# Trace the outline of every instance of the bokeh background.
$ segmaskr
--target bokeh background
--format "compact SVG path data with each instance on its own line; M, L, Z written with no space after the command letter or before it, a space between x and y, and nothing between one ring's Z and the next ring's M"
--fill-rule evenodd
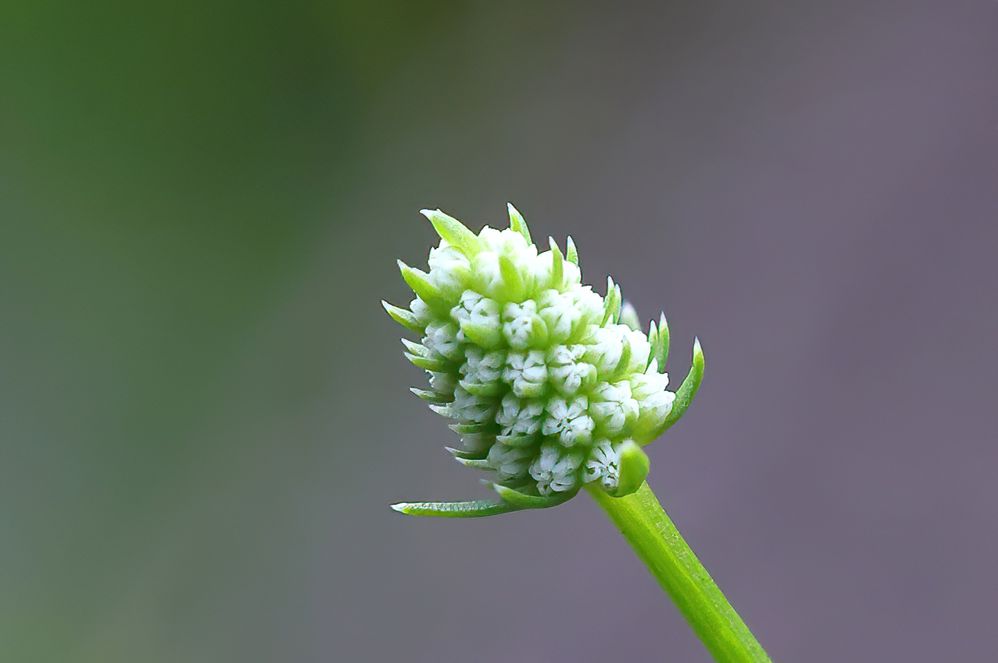
M998 394L998 5L993 2L675 2L635 4L236 2L82 3L35 0L0 4L0 660L57 662L392 661L428 662L707 661L705 652L597 508L583 497L555 510L477 521L409 521L386 509L392 500L485 495L475 476L442 452L450 432L405 389L421 375L401 358L398 334L378 300L407 301L394 259L420 264L434 236L416 210L440 206L474 225L502 223L506 200L515 201L539 236L576 237L588 281L601 285L610 271L646 319L664 308L673 324L673 375L684 375L693 334L701 336L709 360L705 385L687 419L652 448L652 483L683 532L777 661L991 660L998 646L993 613L998 594L998 495L995 411Z

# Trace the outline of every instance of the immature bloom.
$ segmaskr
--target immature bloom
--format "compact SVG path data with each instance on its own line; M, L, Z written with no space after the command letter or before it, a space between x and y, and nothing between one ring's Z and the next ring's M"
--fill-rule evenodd
M462 439L462 448L451 450L462 464L494 472L501 498L512 508L547 506L567 498L587 483L613 493L639 485L648 466L638 445L647 444L676 419L688 403L702 375L702 356L695 355L694 369L680 391L688 391L679 409L664 372L669 337L664 318L646 334L627 325L637 325L633 309L621 319L621 290L610 279L605 297L583 284L575 246L569 238L565 252L551 239L548 250L538 251L520 214L510 205L510 229L484 228L477 234L440 211L423 210L442 239L430 252L427 272L400 263L403 278L416 295L407 310L384 304L391 317L420 336L420 343L405 341L408 359L428 372L430 389L412 389L437 412L453 420L451 427Z

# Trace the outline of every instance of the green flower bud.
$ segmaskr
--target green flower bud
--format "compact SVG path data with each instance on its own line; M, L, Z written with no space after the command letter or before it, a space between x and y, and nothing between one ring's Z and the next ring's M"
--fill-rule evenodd
M404 512L422 515L473 516L559 504L589 483L615 495L638 488L649 466L640 445L647 444L680 416L690 402L702 375L702 355L696 355L693 369L677 395L667 390L668 378L664 371L669 336L664 316L645 334L637 329L637 315L610 278L605 298L581 282L577 249L569 237L565 254L551 238L548 251L539 252L521 214L509 205L510 229L483 228L477 235L455 219L439 211L423 210L442 240L430 251L427 272L399 263L401 274L416 296L406 309L383 303L393 320L420 336L419 342L405 341L407 359L428 372L429 388L412 390L436 412L452 420L450 427L461 437L462 448L449 450L462 465L493 471L501 502L431 503L395 505Z

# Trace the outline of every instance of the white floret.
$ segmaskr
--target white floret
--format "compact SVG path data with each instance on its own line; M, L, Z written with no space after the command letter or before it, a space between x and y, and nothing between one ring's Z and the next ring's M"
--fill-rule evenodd
M676 394L667 390L669 380L667 374L657 372L657 363L654 359L645 373L633 375L630 379L632 394L639 404L639 415L635 436L643 438L650 438L663 425L673 406Z
M638 401L632 398L630 383L625 382L601 383L592 391L592 400L589 410L600 429L609 434L614 435L622 432L628 423L632 422L638 417L639 411Z
M630 380L633 397L640 401L645 399L655 394L666 391L669 383L669 377L667 373L658 373L658 367L657 360L653 360L644 373L637 373L631 376Z
M502 311L503 325L503 334L510 346L517 350L523 350L529 347L533 333L534 321L537 310L537 304L532 300L528 300L521 303L507 303Z
M480 384L488 384L496 382L501 378L505 359L504 354L498 351L488 352L474 346L468 346L465 350L466 362L460 367L460 372L468 382Z
M500 308L499 303L472 290L466 290L461 296L457 305L451 309L451 317L459 326L464 322L469 322L486 329L493 329L498 330L500 326ZM456 338L461 342L466 342L465 333L459 330Z
M503 374L504 381L510 385L515 395L522 398L540 396L545 388L547 376L547 367L545 361L545 352L538 350L533 350L528 352L510 352L507 358L507 364Z
M630 358L627 368L629 372L639 372L645 370L648 364L651 348L646 336L643 332L626 327L626 325L617 325L625 330L621 332L624 340L630 347Z
M594 425L593 419L588 415L588 401L586 397L581 396L569 401L559 398L550 399L547 408L547 416L544 421L542 429L543 434L547 436L557 436L561 444L567 447L571 447L578 443L586 443L590 440Z
M549 351L547 360L548 366L549 378L554 388L562 394L568 396L573 396L577 394L586 386L596 381L596 368L591 364L581 361L586 352L586 346L579 344L567 346L556 346Z
M470 261L461 251L448 245L446 241L441 240L440 246L430 250L428 262L430 279L437 287L446 292L455 294L460 292L466 287L471 271Z
M526 477L534 452L532 448L510 446L497 441L490 449L487 456L488 463L497 473L499 479L504 481Z
M540 401L521 400L511 393L503 398L500 409L496 417L497 423L502 427L501 434L505 436L527 436L536 434L540 428L544 410L544 404Z
M620 325L614 325L603 328L596 329L592 335L591 342L587 349L586 357L597 369L600 375L604 375L612 373L617 369L623 353L624 337L624 332L627 328Z
M500 231L485 226L479 236L484 249L476 255L473 261L473 267L475 280L482 292L491 297L502 298L506 294L506 284L501 273L499 258L500 254L510 259L520 276L527 281L532 281L532 272L537 253L536 247L529 243L517 232L507 229Z
M486 226L481 229L479 237L486 250L509 256L519 263L522 262L525 266L534 260L538 254L536 246L527 242L523 235L509 228L499 230Z
M540 294L538 301L539 309L538 313L546 323L549 336L552 342L560 343L569 339L581 319L581 314L575 303L574 298L569 294L564 294L554 290L546 290Z
M417 297L410 302L409 308L418 323L425 327L428 324L433 320L433 315L428 305L423 300Z
M492 251L485 250L477 254L473 260L473 278L477 289L491 297L501 296L503 292L503 285L498 254Z
M457 336L458 330L456 325L450 322L435 322L428 323L426 330L426 335L422 341L423 345L433 352L449 359L458 359L461 355L461 351Z
M586 324L598 324L602 321L604 310L604 303L603 298L592 290L591 286L581 286L572 288L569 292L575 303L575 307Z
M429 378L429 383L432 390L440 394L452 394L457 386L457 382L455 376L449 373L441 372L427 371Z
M549 495L554 492L565 492L573 489L579 485L578 469L581 464L581 456L571 453L567 453L556 445L546 444L541 447L541 453L530 466L529 471L531 476L537 483L537 488L541 495Z
M588 483L599 480L605 489L610 490L616 489L619 477L619 455L609 440L603 440L596 444L591 451L583 467L583 482Z
M496 404L492 399L476 396L457 386L454 392L454 400L447 409L451 416L459 421L474 423L484 423L495 420Z

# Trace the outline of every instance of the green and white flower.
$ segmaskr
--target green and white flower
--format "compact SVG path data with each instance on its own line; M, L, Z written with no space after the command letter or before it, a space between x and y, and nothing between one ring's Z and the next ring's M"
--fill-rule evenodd
M408 360L427 371L430 388L412 390L435 411L452 420L450 427L462 438L462 448L450 450L461 464L493 472L501 502L422 503L395 505L401 511L422 515L475 516L556 505L573 496L586 483L616 495L635 490L643 481L649 462L640 447L652 441L683 414L700 384L704 365L699 343L695 343L693 368L676 394L669 390L665 366L670 338L664 316L645 333L637 329L637 314L629 307L622 316L621 289L609 279L605 296L582 284L577 249L569 237L564 253L552 238L546 251L538 250L521 215L509 205L510 229L484 228L477 234L440 210L422 210L442 239L429 253L428 273L399 263L402 275L416 296L406 309L383 303L391 318L421 337L419 342L404 340Z

